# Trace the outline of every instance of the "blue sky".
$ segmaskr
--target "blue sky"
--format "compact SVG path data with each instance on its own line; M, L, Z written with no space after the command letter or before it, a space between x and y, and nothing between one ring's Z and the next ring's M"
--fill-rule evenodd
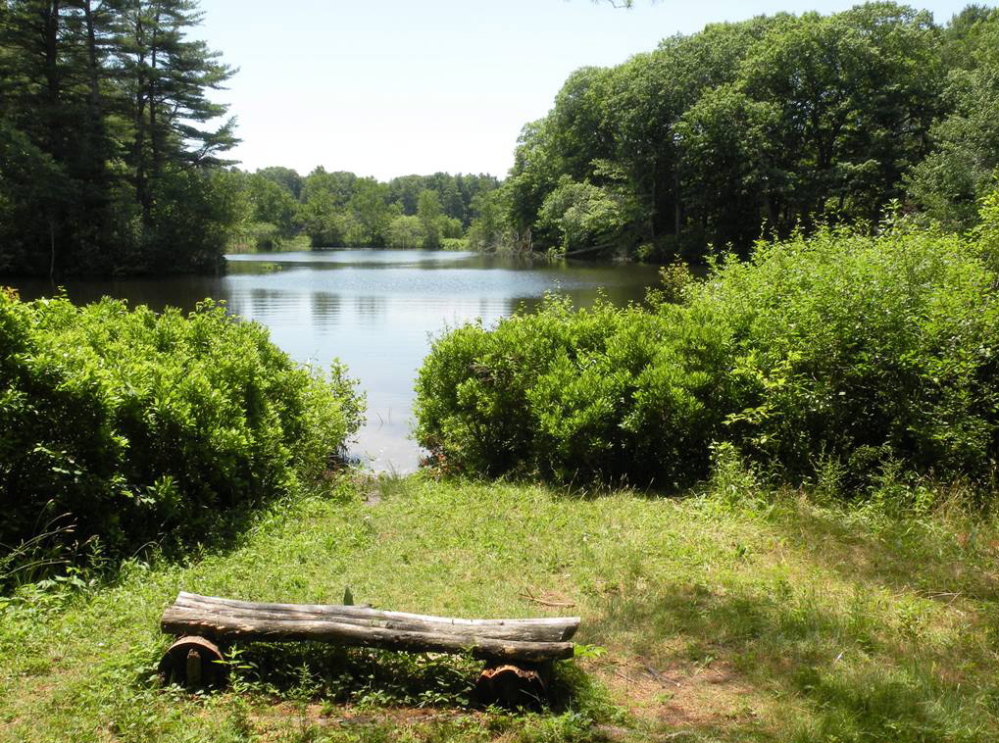
M655 47L664 36L695 32L710 22L745 19L762 13L846 10L856 2L828 0L801 2L765 0L636 1L635 9L625 10L583 0L202 0L204 23L196 33L240 71L218 96L238 119L242 144L232 153L247 170L282 164L306 174L319 164L330 170L347 170L385 180L398 175L442 171L506 174L521 126L546 114L568 73L584 65L609 66ZM934 0L917 6L932 11L937 21L945 21L968 3Z

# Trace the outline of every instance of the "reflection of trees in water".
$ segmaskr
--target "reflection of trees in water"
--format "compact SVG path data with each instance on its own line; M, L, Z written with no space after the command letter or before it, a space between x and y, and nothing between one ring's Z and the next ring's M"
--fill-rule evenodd
M366 325L375 325L386 315L387 307L387 299L382 296L365 295L356 297L355 302L355 309L358 317L361 322Z
M252 318L262 321L266 318L275 314L275 310L280 306L282 300L286 300L289 296L287 292L260 288L252 288L246 294L249 303L250 313L246 313L244 308L231 307L238 314L250 314Z
M587 308L592 307L599 297L616 306L622 307L631 302L639 301L644 298L644 294L639 294L640 286L616 284L599 288L596 292L592 287L578 288L567 290L554 289L551 294L562 296L568 296L575 308ZM524 313L532 313L538 310L544 301L544 296L524 296L507 299L503 315L510 315L515 312Z
M335 325L339 323L342 310L342 297L338 294L327 292L316 292L311 295L312 317L313 323L317 323L322 326Z

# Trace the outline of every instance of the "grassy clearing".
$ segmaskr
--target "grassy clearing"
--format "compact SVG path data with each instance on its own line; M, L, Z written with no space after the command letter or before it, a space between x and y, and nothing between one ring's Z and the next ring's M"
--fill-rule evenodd
M999 738L999 682L994 671L999 643L999 587L995 570L999 547L999 524L943 506L925 518L894 517L879 511L819 507L790 492L754 503L749 483L731 471L714 482L714 496L664 500L623 492L594 499L547 488L499 484L439 483L420 478L339 484L328 492L275 506L229 553L204 555L187 566L129 564L113 587L26 589L0 607L0 741L546 741L631 740L712 741L990 741ZM593 648L560 670L561 700L557 710L523 715L476 709L466 703L477 665L463 659L427 659L305 646L246 645L235 657L236 684L226 693L205 697L156 688L150 678L168 639L157 631L158 615L180 589L259 600L338 602L348 586L356 599L382 608L471 616L580 614L584 619L578 641Z

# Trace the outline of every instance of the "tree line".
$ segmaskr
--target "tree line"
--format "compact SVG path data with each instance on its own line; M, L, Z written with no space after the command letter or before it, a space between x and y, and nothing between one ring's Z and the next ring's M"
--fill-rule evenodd
M973 4L941 26L928 13L890 2L873 2L840 13L762 16L744 22L712 24L699 33L666 38L655 51L638 55L617 67L577 69L566 81L547 116L524 127L509 177L481 208L472 230L479 245L565 252L611 250L650 258L699 257L712 245L748 249L759 237L782 237L823 224L874 225L892 201L950 229L964 230L975 223L980 198L994 187L999 142L999 11Z
M234 72L204 42L188 38L188 31L202 19L196 3L190 0L1 0L0 5L0 271L58 275L82 271L108 273L171 270L207 270L216 266L234 218L234 190L222 175L222 154L236 144L233 119L226 117L226 107L210 100L210 92L223 86Z
M462 238L468 247L600 254L611 251L645 259L701 258L711 244L746 250L760 237L782 237L823 224L874 225L893 201L922 218L959 232L976 224L979 200L994 187L999 148L999 11L973 4L941 26L928 13L890 2L872 2L841 13L761 16L744 22L712 24L699 33L666 38L656 49L611 68L582 68L569 76L547 116L524 127L509 176L502 183L490 175L407 176L386 182L318 168L306 176L281 166L246 174L223 157L237 142L233 119L211 97L234 73L205 43L187 37L202 17L195 0L0 0L0 271L55 275L216 270L233 244L267 248L303 234L314 247L349 245L434 248Z
M287 167L268 167L252 173L237 172L230 175L239 183L242 205L237 242L250 248L271 249L299 235L305 235L312 248L354 246L434 249L453 244L464 245L463 238L473 218L479 215L484 199L500 185L495 176L439 173L428 176L408 175L385 182L343 171L328 172L320 166L304 177Z

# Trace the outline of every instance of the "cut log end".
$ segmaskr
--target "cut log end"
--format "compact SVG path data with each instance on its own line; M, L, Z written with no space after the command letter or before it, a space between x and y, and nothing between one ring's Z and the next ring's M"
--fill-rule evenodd
M163 685L177 684L190 690L209 689L216 689L224 687L227 681L227 671L221 652L215 644L205 638L197 636L186 636L180 638L167 649L159 663L158 670Z
M549 704L552 669L551 663L520 665L505 663L488 665L482 672L476 684L475 690L477 699L484 704L495 704L508 709L539 709Z

